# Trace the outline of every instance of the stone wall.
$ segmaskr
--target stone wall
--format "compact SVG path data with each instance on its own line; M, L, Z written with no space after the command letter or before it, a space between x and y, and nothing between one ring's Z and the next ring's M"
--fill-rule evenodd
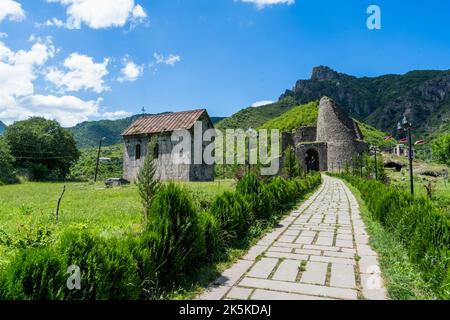
M191 149L184 151L184 156L190 159L190 164L179 163L178 156L174 156L172 152L177 143L171 142L171 137L172 133L165 133L157 134L158 151L157 168L157 173L163 181L171 180L178 181L214 181L214 165L208 165L204 163L200 164L194 164L193 154L194 148L192 140ZM124 139L125 145L123 171L123 178L129 181L135 181L140 169L144 163L150 137L146 135L140 135L142 136L126 137ZM210 122L204 117L203 122L202 132L212 127ZM141 159L136 160L136 144L141 144ZM203 142L202 151L210 143ZM192 139L194 138L193 129L191 131Z
M313 126L309 127L300 127L297 131L293 133L293 137L294 145L296 145L299 143L304 142L308 142L317 141L317 127L311 127Z
M327 159L328 163L328 171L332 171L336 172L344 169L347 164L352 165L355 154L360 154L367 151L367 144L359 140L362 136L357 125L353 120L344 110L339 108L333 100L327 97L321 99L319 109L319 113L317 131L317 140L326 142L328 155Z
M157 137L158 148L157 173L163 181L169 180L182 181L190 181L190 165L186 164L176 164L172 156L172 151L175 145L171 140L171 134L159 134ZM140 137L125 138L125 146L123 178L129 181L134 181L136 178L140 169L144 163L150 137L146 136L138 136ZM136 145L141 144L141 159L136 160ZM186 155L190 158L190 153Z
M340 109L333 100L327 97L323 97L320 102L317 129L317 141L330 142L353 141L358 138L355 128L354 122L343 109Z
M215 173L215 165L209 165L203 162L202 164L194 164L194 159L192 159L192 165L190 166L189 179L191 181L214 181ZM205 114L198 120L202 122L202 135L206 130L214 128ZM203 141L202 148L202 154L207 146L214 142L209 142ZM191 153L194 154L194 146L192 144Z
M299 160L302 164L305 169L307 164L305 162L306 156L309 150L313 150L317 151L319 158L319 167L320 171L328 171L328 150L327 143L321 142L314 142L312 143L306 143L302 144L302 143L298 144L296 148L296 155Z

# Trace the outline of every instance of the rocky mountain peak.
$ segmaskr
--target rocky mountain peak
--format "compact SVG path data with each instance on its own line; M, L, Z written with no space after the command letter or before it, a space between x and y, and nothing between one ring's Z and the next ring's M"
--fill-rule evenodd
M331 81L338 80L339 78L339 73L330 68L326 66L318 66L314 68L313 69L311 79L311 80L320 81Z

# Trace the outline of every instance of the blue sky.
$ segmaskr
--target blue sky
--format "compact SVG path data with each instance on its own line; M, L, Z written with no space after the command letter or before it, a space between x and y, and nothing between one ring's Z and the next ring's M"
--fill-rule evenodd
M35 115L56 119L67 127L82 121L106 118L118 118L137 113L144 105L148 113L206 108L212 116L227 116L258 101L275 101L284 90L293 86L296 80L309 78L312 68L317 65L327 65L338 71L358 76L372 76L390 73L403 73L416 69L450 69L450 2L438 0L418 1L366 0L326 1L304 0L31 0L0 0L0 120L9 123ZM382 30L369 30L366 25L367 9L373 3L381 8ZM264 2L271 2L276 4L263 6Z

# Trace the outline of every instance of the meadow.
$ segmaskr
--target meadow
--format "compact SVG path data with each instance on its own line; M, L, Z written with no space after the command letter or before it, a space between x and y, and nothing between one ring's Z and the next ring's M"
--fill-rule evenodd
M414 176L414 189L416 196L428 197L426 186L428 186L431 182L432 190L432 200L450 219L450 180L448 176L450 169L448 166L416 159L413 164ZM391 184L402 190L409 191L410 187L409 180L409 171L406 159L393 156L389 156L394 160L402 162L405 167L400 173L394 170L386 170L386 172ZM431 174L440 175L435 177L430 175ZM445 172L447 172L447 176L445 176Z
M30 247L37 247L56 240L61 233L68 229L83 230L90 231L103 237L118 237L128 234L135 234L142 231L142 220L141 205L136 186L132 184L128 186L117 188L105 188L104 183L48 183L26 182L21 184L0 186L0 266L8 261L15 248ZM215 197L226 191L233 190L235 182L231 179L213 182L180 183L191 195L199 209L208 207ZM62 200L59 215L59 221L57 225L55 218L56 202L65 184L66 191Z

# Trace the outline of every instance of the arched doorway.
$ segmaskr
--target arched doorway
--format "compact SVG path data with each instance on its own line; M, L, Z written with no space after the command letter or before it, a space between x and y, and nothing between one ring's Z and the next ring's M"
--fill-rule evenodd
M308 171L320 171L320 168L319 155L318 151L314 149L311 149L306 152L305 163L305 165Z

